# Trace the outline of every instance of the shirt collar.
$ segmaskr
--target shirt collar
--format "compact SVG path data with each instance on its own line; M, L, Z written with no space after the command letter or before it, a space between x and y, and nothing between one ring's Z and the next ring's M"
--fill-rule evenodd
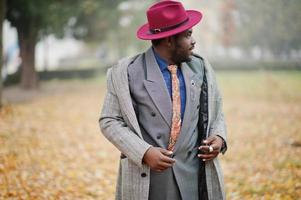
M167 70L167 66L168 66L167 62L162 58L161 58L157 52L156 52L154 48L152 48L154 55L158 65L159 65L159 67L161 71L162 72L166 70Z

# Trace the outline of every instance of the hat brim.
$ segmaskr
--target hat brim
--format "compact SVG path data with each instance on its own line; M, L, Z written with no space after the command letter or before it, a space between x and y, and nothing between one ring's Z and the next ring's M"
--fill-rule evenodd
M138 29L137 34L136 34L139 39L146 40L152 40L159 39L171 36L182 32L191 28L201 21L202 17L202 13L194 10L186 10L186 11L188 15L188 19L185 23L178 27L174 29L158 33L151 33L149 29L149 24L147 23L143 25Z

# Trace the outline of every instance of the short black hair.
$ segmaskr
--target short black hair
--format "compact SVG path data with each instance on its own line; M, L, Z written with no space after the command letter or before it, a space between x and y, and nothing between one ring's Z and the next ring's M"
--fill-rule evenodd
M164 38L159 39L151 40L153 46L157 46L162 42Z
M159 45L165 38L161 38L159 39L151 40L153 46L155 47ZM176 35L169 36L169 37L173 37L177 43L178 38L180 34L176 34Z

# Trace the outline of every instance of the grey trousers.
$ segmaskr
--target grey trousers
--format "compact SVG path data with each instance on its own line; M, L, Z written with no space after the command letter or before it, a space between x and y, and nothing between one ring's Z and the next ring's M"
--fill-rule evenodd
M150 183L149 200L182 200L178 185L177 184L172 168L169 168L163 172L156 172L151 170ZM200 162L199 175L199 195L199 200L208 200L208 197L206 181L205 168L205 164L204 162Z
M149 200L182 200L178 185L177 184L172 168L168 168L162 172L156 172L151 170L150 179L150 183Z

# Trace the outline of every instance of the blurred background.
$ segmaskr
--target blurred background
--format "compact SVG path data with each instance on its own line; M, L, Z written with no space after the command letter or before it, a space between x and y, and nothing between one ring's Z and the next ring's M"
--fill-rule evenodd
M119 152L100 134L97 121L106 89L105 74L106 70L121 58L135 55L144 51L150 46L150 42L136 39L136 29L146 22L146 9L156 1L122 0L0 0L0 133L0 199L113 199L115 186ZM228 199L299 199L301 195L301 70L301 1L297 0L186 0L182 2L186 9L200 10L203 14L203 21L193 29L193 35L197 43L195 52L209 59L215 70L224 98L224 108L227 119L229 135L229 152L222 158Z

